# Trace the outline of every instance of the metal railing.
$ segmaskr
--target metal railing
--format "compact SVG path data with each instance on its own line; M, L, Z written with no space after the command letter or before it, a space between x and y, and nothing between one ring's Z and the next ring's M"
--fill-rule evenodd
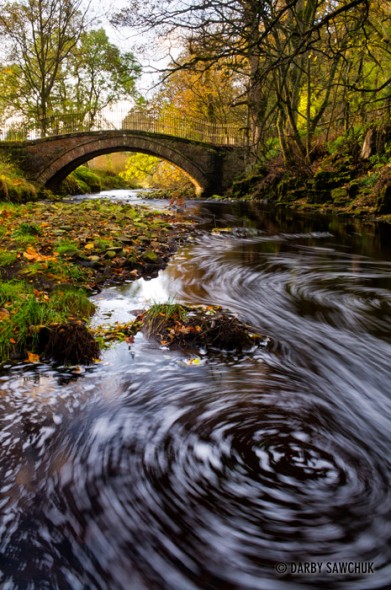
M217 145L241 146L246 145L246 129L235 123L217 124L199 120L186 116L181 117L168 114L141 111L114 111L107 109L92 117L90 113L70 113L54 115L46 118L40 125L34 122L26 123L21 119L14 117L0 125L0 139L4 141L16 141L33 140L67 134L94 131L127 130L166 134L172 136Z

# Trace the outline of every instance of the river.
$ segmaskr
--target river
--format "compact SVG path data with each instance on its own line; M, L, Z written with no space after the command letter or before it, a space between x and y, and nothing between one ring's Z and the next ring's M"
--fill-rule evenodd
M391 397L390 374L391 342L391 226L268 210L244 204L202 203L194 210L205 228L215 226L226 231L205 232L179 251L157 278L109 288L93 297L99 308L93 322L126 321L150 300L224 305L272 339L273 345L241 357L198 357L170 351L137 336L134 344L120 343L105 351L102 362L86 369L55 369L49 365L10 365L0 374L0 565L2 589L67 590L279 590L301 588L382 589L391 588Z

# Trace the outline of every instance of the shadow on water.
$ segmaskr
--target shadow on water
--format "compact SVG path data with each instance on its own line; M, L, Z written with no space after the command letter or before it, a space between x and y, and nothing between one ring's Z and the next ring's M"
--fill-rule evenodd
M390 446L391 404L389 384L391 277L391 238L383 226L304 216L280 210L273 213L243 204L202 203L193 212L206 225L226 230L203 234L192 244L180 251L158 278L111 288L94 297L99 307L94 322L125 321L148 301L172 298L189 303L223 304L280 344L274 349L230 360L200 358L196 365L184 354L169 351L138 336L131 348L124 342L105 352L102 363L86 370L57 370L45 365L8 368L0 377L0 503L2 514L0 529L0 564L2 588L167 590L275 590L304 587L354 589L388 588L391 577L391 525Z

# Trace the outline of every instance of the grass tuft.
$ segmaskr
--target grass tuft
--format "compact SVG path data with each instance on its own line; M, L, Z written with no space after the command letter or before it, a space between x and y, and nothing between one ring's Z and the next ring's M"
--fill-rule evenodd
M186 320L188 312L185 307L179 304L168 302L170 303L156 303L151 306L145 314L143 322L143 329L147 335L150 335L160 333L165 330L166 326L176 321L183 322Z
M14 234L16 236L40 236L42 235L42 231L39 225L38 225L34 223L23 222L15 229Z
M5 281L0 284L0 362L4 362L8 358L22 354L27 350L36 350L39 339L39 332L42 327L65 323L71 320L88 318L94 312L95 306L88 298L85 292L80 289L68 289L64 291L56 291L49 297L47 293L39 291L24 281Z

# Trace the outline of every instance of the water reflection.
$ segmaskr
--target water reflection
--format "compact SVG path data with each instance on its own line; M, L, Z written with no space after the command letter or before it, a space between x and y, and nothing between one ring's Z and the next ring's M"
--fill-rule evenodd
M389 241L376 226L370 241L357 221L347 233L334 220L297 218L289 212L271 216L240 204L230 207L212 206L198 213L206 223L238 229L200 238L197 243L182 250L158 278L113 288L95 297L100 309L95 322L124 321L148 301L174 297L184 302L222 303L280 343L279 349L227 361L216 358L191 366L180 353L166 351L138 336L131 350L125 342L106 352L102 363L80 374L65 370L57 372L48 366L17 368L2 375L0 383L0 505L3 513L0 535L2 582L5 588L177 590L260 590L307 587L353 589L388 588L391 572L390 432L391 408L389 381L391 291ZM330 574L326 569L327 562L373 562L375 574ZM322 562L325 568L309 575L289 572L282 576L275 567L277 563Z

